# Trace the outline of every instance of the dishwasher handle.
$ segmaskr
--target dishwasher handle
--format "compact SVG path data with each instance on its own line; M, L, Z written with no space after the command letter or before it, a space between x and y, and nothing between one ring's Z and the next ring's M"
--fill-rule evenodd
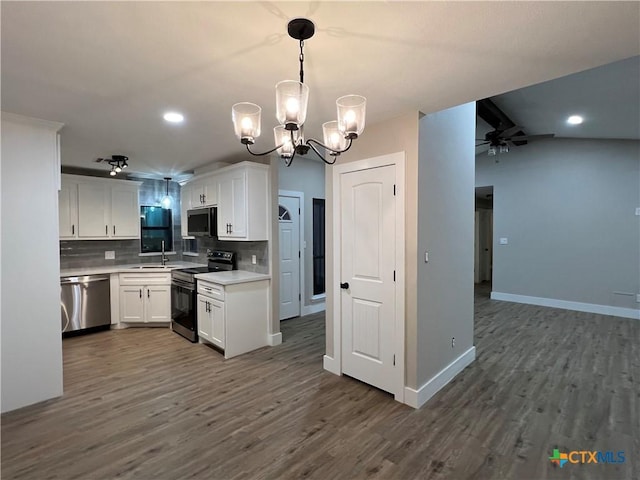
M72 284L83 284L92 283L96 282L109 280L109 276L85 276L83 277L71 277L61 278L60 283L61 285Z

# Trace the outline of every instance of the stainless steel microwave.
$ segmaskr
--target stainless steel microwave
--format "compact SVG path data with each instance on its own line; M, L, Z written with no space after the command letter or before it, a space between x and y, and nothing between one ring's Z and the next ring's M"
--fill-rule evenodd
M210 208L205 208L189 210L187 212L187 230L189 236L212 237L217 237L217 207L212 207Z

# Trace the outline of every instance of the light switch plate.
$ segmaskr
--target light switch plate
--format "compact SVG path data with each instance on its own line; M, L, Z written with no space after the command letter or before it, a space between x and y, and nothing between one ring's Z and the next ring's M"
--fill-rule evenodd
M501 237L499 240L499 244L502 245L507 245L508 243L508 238L506 237Z
M105 251L105 259L111 260L115 259L115 251Z
M251 260L251 261L253 265L257 264L257 259L256 255L252 255Z

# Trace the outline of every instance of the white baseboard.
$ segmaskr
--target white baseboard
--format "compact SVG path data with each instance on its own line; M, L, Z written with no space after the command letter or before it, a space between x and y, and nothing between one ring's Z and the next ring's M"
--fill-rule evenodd
M301 308L301 316L304 316L316 313L323 311L325 311L325 302L319 302L321 303L316 303L309 305L302 305Z
M627 318L636 319L640 319L640 310L628 308L578 302L553 299L497 292L491 292L491 299L519 303L564 309Z
M271 346L276 346L281 344L282 342L282 334L283 333L280 332L273 334L268 334L268 345Z
M328 371L336 375L341 375L341 372L337 362L333 357L330 357L326 355L324 355L323 360L323 368Z
M419 408L427 402L432 397L445 386L458 374L475 360L475 346L473 346L465 352L423 385L417 390L405 386L405 394L404 403L414 408Z

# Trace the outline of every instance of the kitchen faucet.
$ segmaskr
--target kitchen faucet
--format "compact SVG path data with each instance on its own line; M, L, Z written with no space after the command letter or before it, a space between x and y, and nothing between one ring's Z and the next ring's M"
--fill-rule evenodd
M161 242L161 265L164 266L165 266L167 259L166 255L165 254L165 242L163 239Z

